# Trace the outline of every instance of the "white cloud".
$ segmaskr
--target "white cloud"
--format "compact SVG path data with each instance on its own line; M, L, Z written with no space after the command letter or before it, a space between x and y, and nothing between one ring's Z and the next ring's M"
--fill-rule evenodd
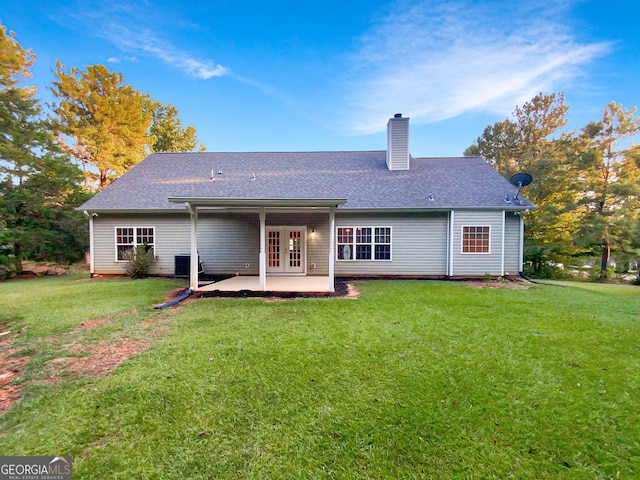
M120 43L127 46L129 49L138 51L142 54L146 54L156 58L183 71L193 78L200 79L208 79L214 77L219 77L230 73L230 69L215 63L210 60L204 60L196 58L157 38L151 32L140 32L139 34L129 35L126 40L122 39Z
M107 62L110 63L117 63L115 64L119 63L119 59L115 57L111 57L107 59Z
M140 56L144 56L154 58L180 70L192 78L199 79L208 79L214 77L219 77L230 73L230 69L205 58L201 58L187 52L156 34L157 29L142 26L154 24L146 16L150 15L150 10L138 2L123 0L105 4L98 8L88 9L80 9L66 13L81 24L91 28L92 33L109 42L124 52L129 53L124 59L133 62L138 62ZM108 62L118 63L119 58L111 57ZM145 1L145 6L150 7Z
M347 121L355 134L379 132L390 116L399 111L418 123L428 123L450 118L469 111L509 112L541 91L550 93L581 73L580 67L608 51L610 45L605 43L579 44L559 21L567 15L564 4L550 1L544 4L529 3L526 7L517 2L485 2L479 5L471 0L453 3L424 0L418 3L398 3L392 6L392 12L381 20L362 37L360 47L352 58Z

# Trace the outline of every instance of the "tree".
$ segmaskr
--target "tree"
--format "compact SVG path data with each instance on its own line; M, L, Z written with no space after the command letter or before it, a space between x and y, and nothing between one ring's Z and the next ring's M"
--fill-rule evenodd
M55 81L51 89L58 102L53 105L58 124L58 136L61 146L83 167L88 183L101 189L136 164L152 151L189 151L197 148L204 149L198 142L194 126L183 128L176 108L172 105L163 105L125 83L122 73L110 72L105 66L98 64L86 67L86 72L74 67L67 72L62 64L58 61Z
M26 258L41 259L49 258L68 259L81 251L77 244L82 241L77 234L78 215L71 210L80 202L82 193L77 184L81 177L80 172L56 146L48 123L41 118L41 108L34 96L35 90L19 84L30 77L30 69L35 58L31 51L23 49L11 34L7 34L5 26L0 26L0 245L0 262L13 271L22 272L22 260Z
M204 151L206 147L198 142L196 135L196 129L192 126L182 127L182 123L178 116L178 111L176 107L170 104L164 105L159 102L150 102L150 107L153 116L153 120L150 128L149 135L151 142L150 149L154 152L181 152L197 150Z
M600 279L608 278L608 268L611 251L628 252L633 249L635 229L640 215L640 146L627 144L629 139L640 133L640 117L635 115L636 107L626 110L614 101L604 108L602 119L598 122L590 122L583 130L581 135L588 147L587 151L582 155L580 185L581 194L580 203L585 207L580 237L581 243L600 252L601 259L600 270Z
M568 107L564 105L564 94L544 95L540 93L521 107L516 107L511 118L487 126L475 143L465 150L464 155L481 155L507 179L517 172L528 172L534 177L534 181L526 190L526 195L538 208L532 211L527 218L526 247L527 259L533 262L535 273L539 273L546 260L559 261L577 252L572 235L579 229L578 217L575 211L576 193L572 186L577 176L576 161L581 145L569 134L561 134L555 139L551 137L565 126Z
M152 121L152 114L146 107L149 98L125 83L122 74L108 71L105 66L97 64L87 67L85 72L74 67L66 74L64 65L57 61L56 79L51 88L53 94L59 101L53 105L53 111L58 115L58 138L63 149L70 154L82 167L89 182L102 188L141 160L146 155L147 133Z
M15 39L15 34L12 30L8 34L6 28L0 21L0 87L15 87L19 81L25 81L31 77L30 69L35 61L35 57L31 49L24 49ZM28 94L34 91L28 88L23 88L23 91Z
M27 86L19 86L31 77L30 69L35 61L35 57L32 51L24 49L14 38L15 32L7 32L6 27L0 24L0 156L1 166L0 174L15 176L20 184L23 177L21 172L28 157L29 144L32 137L37 137L35 125L25 120L33 117L38 114L38 106L36 101L32 98L35 90Z
M544 95L540 93L521 107L517 106L512 114L513 120L508 118L503 121L487 126L476 142L465 150L464 155L481 155L503 175L508 176L531 167L547 154L552 142L551 136L567 124L566 115L568 108L564 103L564 94L558 94Z

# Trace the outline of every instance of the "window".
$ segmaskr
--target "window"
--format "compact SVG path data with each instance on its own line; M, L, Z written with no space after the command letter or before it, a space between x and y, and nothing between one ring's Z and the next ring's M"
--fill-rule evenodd
M490 253L490 226L463 226L462 235L462 253Z
M337 227L337 260L391 260L391 227Z
M149 249L154 249L155 245L155 236L154 227L116 227L116 261L126 261L126 252L133 250L138 246L144 245Z

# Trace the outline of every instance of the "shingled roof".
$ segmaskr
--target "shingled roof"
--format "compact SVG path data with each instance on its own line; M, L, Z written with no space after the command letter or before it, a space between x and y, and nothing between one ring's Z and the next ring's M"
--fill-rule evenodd
M183 210L185 206L169 202L170 197L269 199L287 198L294 199L346 198L347 202L339 210L389 209L394 210L436 210L470 208L509 210L520 210L532 207L531 203L521 196L519 204L505 202L505 196L514 197L516 189L481 157L410 158L410 170L389 170L385 164L386 150L349 152L156 153L149 156L92 198L78 209L90 211L154 211Z

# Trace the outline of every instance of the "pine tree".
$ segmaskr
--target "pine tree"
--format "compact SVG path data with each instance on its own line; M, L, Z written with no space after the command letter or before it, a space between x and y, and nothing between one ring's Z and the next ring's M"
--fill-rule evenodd
M110 72L105 66L98 64L86 67L86 71L73 67L68 73L59 61L55 80L51 89L58 102L52 107L57 116L58 138L63 149L68 152L83 169L88 185L101 189L140 161L151 152L166 151L170 152L187 151L204 148L198 141L194 126L183 128L175 106L153 101L149 95L142 93L125 83L122 73Z
M58 117L57 125L58 138L63 149L71 155L82 168L90 185L102 188L141 160L148 153L146 136L152 121L152 113L145 107L149 98L124 82L122 74L111 72L102 65L97 64L90 66L84 71L74 67L66 74L64 65L57 61L56 79L51 89L58 102L52 106Z
M571 187L578 175L576 164L580 145L572 135L558 133L566 124L566 115L568 108L564 103L564 94L544 95L540 93L521 107L515 107L512 117L486 127L483 133L472 146L465 150L465 155L481 155L507 179L517 172L526 172L532 175L535 181L523 192L538 208L528 214L525 235L525 249L527 260L534 264L534 273L539 274L546 261L561 261L578 252L573 236L579 227L579 219L575 209L577 192Z
M0 245L0 262L5 270L20 272L24 258L69 260L80 253L82 240L78 233L78 215L72 210L78 203L82 194L77 184L80 178L80 172L56 146L49 124L42 119L40 105L34 96L35 89L20 84L30 77L30 69L35 58L32 52L21 47L12 34L7 34L5 26L0 26Z
M156 152L181 152L197 150L200 151L205 151L205 146L200 144L196 136L196 129L192 126L188 126L184 129L181 121L178 117L178 111L176 107L170 104L164 105L159 102L150 102L150 106L153 116L153 121L149 130L150 144L151 151Z
M579 239L581 244L600 252L600 279L608 278L608 267L612 250L622 254L633 252L635 241L633 236L640 214L640 146L627 144L629 139L640 133L640 117L635 115L636 107L626 110L614 101L604 108L602 119L598 122L592 122L584 127L581 136L588 148L581 158L579 187L581 191L580 203L584 208Z

